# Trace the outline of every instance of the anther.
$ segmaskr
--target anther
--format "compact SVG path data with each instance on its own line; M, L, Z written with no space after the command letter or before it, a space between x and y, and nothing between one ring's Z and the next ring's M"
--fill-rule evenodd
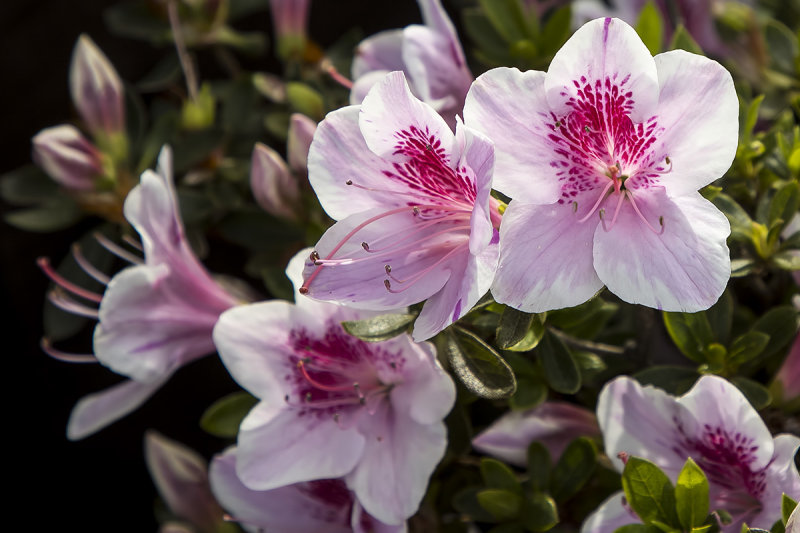
M307 294L308 294L309 290L307 287L303 286L301 286L298 290L299 293L304 295Z
M669 156L666 156L665 158L665 162L669 165L671 165L671 160Z
M392 269L390 265L386 264L388 265L385 265L385 272L388 274L386 275L390 274Z
M305 395L305 401L309 402L310 401L312 400L312 396L311 392L307 392Z
M346 184L347 185L353 185L353 181L349 179L345 182Z
M562 122L560 121L556 121L554 124L554 129L558 129L559 128L562 126Z
M420 210L419 207L415 206L414 206L412 210L413 215L415 215L415 216L420 214Z
M589 127L588 126L584 126L584 129L585 133L590 133L591 131Z
M316 263L320 258L320 257L319 253L315 250L313 251L312 251L310 255L310 259L311 261Z
M576 213L578 208L578 203L577 201L573 201L572 203L572 207L573 213Z
M391 285L389 280L387 279L385 279L384 282L385 287L387 290L391 290Z
M366 251L369 251L369 246L367 242L363 241L361 244L362 248Z

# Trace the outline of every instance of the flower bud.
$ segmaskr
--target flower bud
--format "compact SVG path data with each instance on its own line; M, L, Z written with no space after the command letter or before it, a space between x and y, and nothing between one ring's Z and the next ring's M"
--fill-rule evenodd
M295 208L299 195L298 183L285 162L274 150L260 143L256 143L252 155L250 180L253 194L258 204L269 213L277 217L292 219L297 219L297 213Z
M36 164L46 172L52 179L68 189L81 190L90 190L94 188L97 177L103 174L101 154L97 148L89 141L74 127L70 125L63 125L43 129L32 139L33 147L33 158Z
M307 23L310 0L270 0L275 37L279 56L284 59L295 56L301 56L305 48Z
M108 59L88 36L84 34L79 37L73 52L70 73L70 90L74 105L92 133L109 135L123 132L125 126L124 103L124 89L118 74Z
M317 123L304 115L295 112L291 117L288 133L287 153L287 157L290 169L297 175L307 175L307 162L310 145L317 127Z
M782 365L775 376L773 383L770 389L777 402L791 410L800 408L800 333L795 338L790 350Z

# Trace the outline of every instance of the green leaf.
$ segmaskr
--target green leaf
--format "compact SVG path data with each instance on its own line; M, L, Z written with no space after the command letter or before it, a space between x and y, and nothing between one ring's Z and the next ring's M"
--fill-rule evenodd
M668 477L654 464L644 459L636 457L629 457L622 474L622 484L626 499L633 510L647 525L657 521L676 527L680 524L675 511L676 502L674 489Z
M516 392L509 398L510 407L515 410L530 409L542 403L547 399L548 389L546 385L538 379L525 375L517 375L517 382L518 384Z
M526 528L532 531L545 531L552 528L558 521L558 512L556 504L552 497L542 492L535 492L527 496L522 512L521 519Z
M59 186L45 172L33 165L25 165L0 176L0 196L9 204L21 206L35 204L60 194Z
M462 15L465 31L478 50L476 54L481 60L489 65L496 66L512 63L512 60L510 56L508 44L503 37L497 31L487 17L484 12L474 6L473 8L465 8Z
M740 376L735 376L729 380L737 386L756 410L760 410L770 405L772 401L771 395L768 389L759 383L751 379Z
M794 75L796 71L795 66L795 60L798 54L798 45L797 38L793 32L784 24L770 17L764 27L764 36L769 52L769 56L774 66L782 72L790 75Z
M517 385L515 376L511 368L497 352L476 335L466 330L456 327L454 334L448 336L445 348L451 368L468 390L481 397L492 399L497 399L509 397L516 391Z
M747 212L731 197L724 193L719 193L711 202L725 214L729 221L731 226L731 239L746 242L750 240L751 234L752 220Z
M614 529L614 533L659 533L661 530L656 527L644 524L634 523L636 524L628 524L620 527L615 530Z
M477 500L483 508L491 513L494 518L500 521L510 521L517 517L522 506L522 496L513 492L507 490L490 488L482 490L477 493Z
M752 330L761 332L767 334L770 338L769 342L762 352L761 357L764 358L769 357L788 344L797 335L797 311L791 306L781 306L772 308L768 311L753 325Z
M731 278L737 278L746 276L752 273L755 269L757 265L755 261L751 259L733 259L731 262Z
M566 394L574 394L581 388L581 375L576 360L561 340L552 333L547 332L536 349L542 365L547 382L553 390Z
M663 22L659 11L654 4L652 0L648 0L646 4L641 9L635 28L640 37L652 55L656 55L661 52L663 36Z
M455 509L460 513L467 516L476 521L491 523L496 521L493 515L483 508L478 499L478 494L484 490L481 486L468 486L456 493L453 497L452 504Z
M562 454L552 472L550 486L550 493L557 502L562 502L567 500L578 492L591 477L594 471L597 459L597 451L592 440L585 437L581 437L572 441Z
M614 315L619 308L618 304L607 302L599 297L594 297L583 304L570 308L547 312L548 323L574 336L585 339L593 339L603 329L606 324Z
M788 521L790 516L797 506L797 502L788 495L784 493L782 495L781 505L782 519L784 526Z
M345 321L341 324L347 333L360 339L369 342L380 342L397 336L406 332L411 324L415 319L417 315L409 314L385 314L357 321Z
M531 325L521 340L515 344L504 349L509 351L520 352L526 352L535 348L541 340L546 330L544 323L543 315L534 315Z
M287 225L261 210L253 208L232 213L220 222L216 228L220 235L228 241L253 251L265 252L270 251L276 253L287 248L289 244L302 242L303 238L299 230L295 227Z
M771 261L774 265L784 270L793 271L800 270L800 255L794 252L786 251L788 252L781 252L772 256Z
M728 359L733 365L739 365L751 360L758 356L762 352L769 342L770 338L767 334L757 331L750 331L734 339L730 347Z
M543 28L538 41L543 56L548 56L555 54L567 40L571 32L571 26L570 28L572 10L570 5L566 5L554 11L549 17Z
M307 85L297 82L289 82L286 86L287 99L294 110L303 114L316 120L321 120L325 114L325 109L322 96L318 92Z
M533 322L535 315L523 312L515 309L507 305L502 312L496 334L496 342L498 347L502 349L506 349L517 344L524 339Z
M490 458L482 458L480 465L481 475L485 485L489 488L509 490L510 491L521 494L522 490L521 486L514 472L505 464L498 460Z
M533 37L533 36L526 24L525 12L520 0L479 0L480 5L492 25L499 34L503 36L508 43L511 43Z
M722 343L727 344L729 340L732 325L734 304L730 291L726 290L715 304L705 312L713 333L713 337Z
M7 223L17 228L32 232L45 233L56 231L74 225L82 216L82 212L71 198L67 196L54 196L35 207L8 212L4 217Z
M683 354L694 361L701 363L706 361L706 349L715 339L709 322L704 312L695 313L663 312L663 318L667 331L675 344Z
M681 395L687 392L694 384L700 376L694 368L690 367L665 365L661 366L655 366L635 373L633 377L643 385L652 385L662 389L674 395Z
M250 410L258 403L258 399L246 392L240 391L226 396L213 403L201 416L200 425L203 430L217 437L232 438L237 435L241 422Z
M675 490L676 510L681 524L685 530L701 526L709 513L709 483L704 473L691 458L688 458L677 479Z
M783 224L779 227L783 228L793 218L800 208L800 187L797 181L792 181L782 185L775 193L770 201L768 209L768 221L767 225L771 227L777 220L782 220Z
M740 133L740 137L746 142L752 137L752 133L756 124L757 124L760 106L766 96L762 94L757 96L746 106L746 110L744 114L744 121ZM745 107L743 104L739 106L743 111Z
M542 491L548 488L552 463L548 449L540 442L535 441L529 445L527 452L527 469L530 480L531 486L534 490Z
M682 24L679 24L674 32L671 43L669 47L670 50L681 49L693 53L702 55L703 53L701 48Z

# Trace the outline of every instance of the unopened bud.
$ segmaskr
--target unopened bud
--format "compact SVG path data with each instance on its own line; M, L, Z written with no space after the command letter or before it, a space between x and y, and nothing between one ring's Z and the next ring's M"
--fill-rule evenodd
M276 37L278 54L283 59L302 56L306 43L306 33L310 0L270 0L274 32Z
M289 166L294 173L299 175L303 175L307 174L307 165L309 149L315 132L317 127L317 123L304 115L295 112L291 117L288 133L287 155Z
M68 189L79 190L89 190L94 189L98 176L102 175L102 160L100 151L74 127L70 125L62 125L41 130L32 140L34 162L48 174L52 179Z
M85 34L80 36L73 51L70 73L70 89L73 102L82 118L93 134L114 134L123 132L125 127L124 100L124 89L118 74L108 59L90 38Z
M295 207L299 197L299 189L298 184L284 160L272 149L258 142L254 148L251 161L250 181L253 194L258 204L266 211L275 216L292 220L297 219L297 211Z

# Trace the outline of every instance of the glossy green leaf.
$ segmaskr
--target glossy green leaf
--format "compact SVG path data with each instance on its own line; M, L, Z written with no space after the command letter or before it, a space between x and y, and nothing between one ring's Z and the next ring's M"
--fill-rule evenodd
M800 256L793 252L781 252L772 256L771 260L774 265L784 270L793 271L800 270Z
M9 204L22 206L38 203L60 194L59 186L44 171L33 165L25 165L0 176L0 196Z
M781 506L782 520L785 526L788 521L790 516L797 506L797 502L788 495L784 493L782 495Z
M213 435L225 438L232 438L237 435L241 422L251 409L258 403L258 399L246 392L240 391L226 396L213 403L202 415L200 421L201 428Z
M585 339L593 339L616 313L619 308L618 304L607 302L599 297L594 297L583 304L570 308L548 312L547 318L548 323L574 336Z
M529 445L527 452L527 469L530 480L531 486L534 490L541 491L546 490L549 486L552 464L548 450L541 442L535 441Z
M615 530L614 529L614 533L658 533L662 530L656 527L644 524L640 524L628 524L620 527Z
M774 194L769 204L767 225L770 226L778 220L784 221L780 226L781 230L795 216L800 208L800 186L797 181L790 181L782 185Z
M347 333L360 339L369 342L380 342L397 336L408 331L409 327L415 319L417 315L409 314L387 314L356 321L345 321L341 323Z
M502 312L496 334L496 342L498 347L502 349L506 349L517 344L524 339L533 322L535 315L517 310L507 305Z
M553 390L566 394L574 394L581 388L581 375L577 363L567 347L558 337L547 331L536 350L539 356L547 382Z
M746 242L750 240L752 220L748 213L730 196L724 193L718 193L711 202L725 214L729 221L731 226L731 239Z
M481 475L485 485L489 488L508 490L517 493L521 493L522 489L520 484L514 472L505 464L498 460L491 458L482 458L480 465Z
M694 367L663 365L647 368L636 373L632 376L643 385L652 385L662 389L674 395L681 395L687 392L694 384L700 376Z
M706 361L706 347L714 341L714 335L708 320L703 312L696 313L664 312L663 317L666 328L671 338L680 351L686 356L694 361L702 363Z
M485 489L480 486L468 486L459 491L453 496L452 503L453 507L460 513L476 521L491 523L496 521L493 515L482 507L478 499L478 494Z
M540 36L538 40L542 50L542 55L547 56L555 54L562 46L570 36L571 30L570 25L572 12L570 4L555 10L549 17L544 25Z
M550 493L557 502L563 502L577 493L591 477L595 469L597 458L597 451L593 441L585 437L581 437L572 441L564 451L552 471L550 487Z
M715 304L706 311L706 316L712 331L714 338L723 344L727 344L730 338L733 316L734 303L733 298L729 290L726 290Z
M456 375L470 392L482 397L492 399L506 398L515 393L517 386L516 379L511 368L499 354L475 334L456 326L454 334L448 336L445 346L450 365Z
M325 109L322 96L314 89L302 83L296 82L289 82L286 86L287 99L294 110L317 120L321 120L325 114Z
M751 379L740 376L735 376L729 380L737 386L756 410L760 410L770 405L772 401L771 394L767 388L761 384Z
M769 357L788 344L797 335L797 311L791 306L786 305L772 308L756 321L751 330L762 332L770 336L769 342L762 352L761 357L764 358Z
M795 62L798 52L798 43L796 35L786 25L775 19L769 18L764 26L763 32L765 40L769 50L769 55L773 66L782 72L791 75L796 75Z
M521 519L526 528L531 531L545 531L552 528L559 521L557 505L552 497L542 492L534 492L526 497Z
M622 474L622 484L626 499L636 514L647 524L657 521L673 526L678 527L679 521L675 511L676 502L674 489L668 477L654 464L644 459L636 457L629 457Z
M48 233L69 227L76 223L83 215L78 206L67 196L55 196L34 207L7 212L4 217L7 223L17 228L28 231L40 233Z
M769 342L770 338L767 334L757 331L750 331L734 339L730 347L728 358L731 363L737 365L747 362L761 354Z
M684 530L690 529L701 526L709 513L709 482L704 473L691 458L688 458L678 476L675 489L676 509L680 522Z
M681 49L693 53L702 55L703 53L702 49L682 24L679 24L675 30L669 48L670 50Z
M635 28L640 37L652 55L656 55L661 52L663 36L663 23L660 12L652 0L648 0L646 4L641 9Z
M520 0L479 0L480 6L497 32L505 38L507 42L511 43L533 37L526 23L525 12Z
M519 410L530 409L542 403L547 399L548 393L548 387L541 380L525 375L517 374L517 390L509 399L510 407L515 410Z
M522 507L522 503L523 499L521 495L508 490L488 488L477 493L477 499L482 508L489 512L496 519L500 521L507 521L515 519L518 515Z

